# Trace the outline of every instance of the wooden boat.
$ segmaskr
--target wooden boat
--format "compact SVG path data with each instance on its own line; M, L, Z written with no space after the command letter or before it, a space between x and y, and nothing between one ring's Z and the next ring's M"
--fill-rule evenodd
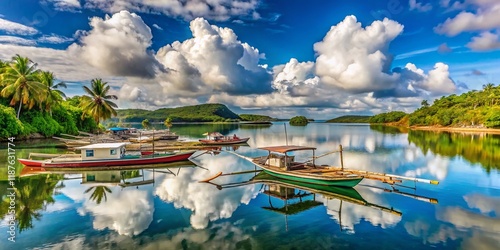
M207 135L207 139L201 139L198 141L202 144L207 145L222 145L235 144L246 143L249 139L249 137L245 138L240 138L235 135L231 136L225 136L221 134L218 132L214 132L212 133L206 133L203 135Z
M175 132L168 131L166 132L165 132L159 135L160 140L175 140L179 139L179 136L175 134Z
M355 187L363 178L363 176L340 170L331 170L324 166L316 165L314 163L315 156L313 155L316 148L312 147L296 146L275 146L271 147L258 148L260 149L266 150L270 153L266 156L254 158L251 161L258 166L271 175L280 178L306 183L331 186ZM294 156L287 155L289 152L300 151L304 150L312 150L313 154L312 163L306 162L294 162Z
M158 155L153 154L149 156L133 155L125 155L125 145L128 143L98 143L76 148L81 150L81 154L80 157L70 156L72 157L57 157L45 160L18 159L23 165L31 167L62 167L66 168L81 167L100 167L117 166L140 165L167 163L187 160L196 151L191 151L165 155Z

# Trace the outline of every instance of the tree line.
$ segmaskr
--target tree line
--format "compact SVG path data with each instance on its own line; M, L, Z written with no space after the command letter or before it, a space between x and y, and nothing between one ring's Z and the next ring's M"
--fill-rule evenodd
M390 123L395 122L401 125L412 126L441 126L464 127L479 127L496 128L500 127L500 85L495 86L492 82L484 85L482 90L474 90L458 95L454 94L436 99L431 106L427 100L421 101L421 107L409 114L399 111L384 113L374 116L370 119L370 123Z
M9 61L0 61L0 138L5 138L13 136L28 136L34 133L39 133L45 136L50 136L61 133L76 134L80 131L95 132L99 129L101 120L107 119L116 114L117 105L113 101L118 97L109 94L110 86L101 79L92 79L90 87L82 86L86 95L68 98L62 90L68 86L65 82L56 82L56 76L51 72L38 69L38 65L26 57L16 55Z

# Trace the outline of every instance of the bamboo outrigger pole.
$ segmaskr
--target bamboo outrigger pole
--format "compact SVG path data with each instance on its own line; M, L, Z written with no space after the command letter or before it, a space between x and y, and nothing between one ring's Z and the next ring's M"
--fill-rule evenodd
M343 148L341 144L339 145L340 157L341 167L342 171L344 170L343 159Z

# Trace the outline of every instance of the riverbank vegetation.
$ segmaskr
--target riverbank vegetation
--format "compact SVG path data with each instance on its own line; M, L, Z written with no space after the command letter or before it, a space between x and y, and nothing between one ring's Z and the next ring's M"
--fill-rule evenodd
M106 83L99 79L93 79L91 88L83 87L89 96L78 97L67 99L62 89L67 87L64 82L56 82L53 72L43 71L37 68L37 64L33 62L28 58L17 55L10 61L0 61L0 138L16 137L17 139L39 137L50 137L61 133L76 134L80 131L89 132L96 132L99 128L99 119L105 119L115 112L116 105L107 101L114 97L107 94L109 87Z
M500 87L490 83L483 86L482 90L473 90L460 95L454 95L445 96L435 100L431 106L427 100L422 101L420 108L409 114L399 111L379 114L370 119L370 123L396 123L393 125L414 126L463 127L480 128L500 128Z

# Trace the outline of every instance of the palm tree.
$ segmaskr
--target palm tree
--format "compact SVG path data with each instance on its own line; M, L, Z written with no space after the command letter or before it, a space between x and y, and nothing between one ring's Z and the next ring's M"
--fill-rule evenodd
M38 102L42 102L45 97L45 89L42 83L40 83L37 77L38 71L36 68L36 64L26 57L23 57L16 55L11 63L2 70L1 75L2 84L6 86L0 93L1 97L7 98L12 97L10 104L12 107L19 101L19 106L17 114L17 118L19 118L22 105L27 105L29 110Z
M84 91L89 95L82 96L80 105L84 112L82 119L84 118L86 114L90 115L97 123L98 127L101 119L107 119L117 115L115 108L119 108L116 104L109 100L114 100L118 99L116 95L109 95L108 92L110 90L110 86L105 82L102 81L102 79L93 79L91 82L91 88L86 87L88 86L83 86Z
M492 93L494 89L494 85L493 83L483 84L483 89L487 97L487 98L491 98L491 103L492 103L491 105L493 106L493 101L495 97L494 93Z
M421 103L421 106L424 107L428 107L429 105L428 101L427 100L423 100Z
M52 72L44 71L42 71L37 74L37 76L39 80L44 86L47 92L47 96L45 100L42 104L44 104L44 109L49 112L52 117L52 106L57 105L62 101L63 97L65 100L66 96L61 90L57 89L61 87L67 88L65 87L67 87L66 83L62 82L60 82L56 84L54 84L54 78L55 78Z
M95 203L100 204L100 202L101 204L103 197L106 202L107 200L107 193L112 193L111 189L105 186L93 186L89 188L83 193L87 193L94 189L90 197L91 200L97 202Z

